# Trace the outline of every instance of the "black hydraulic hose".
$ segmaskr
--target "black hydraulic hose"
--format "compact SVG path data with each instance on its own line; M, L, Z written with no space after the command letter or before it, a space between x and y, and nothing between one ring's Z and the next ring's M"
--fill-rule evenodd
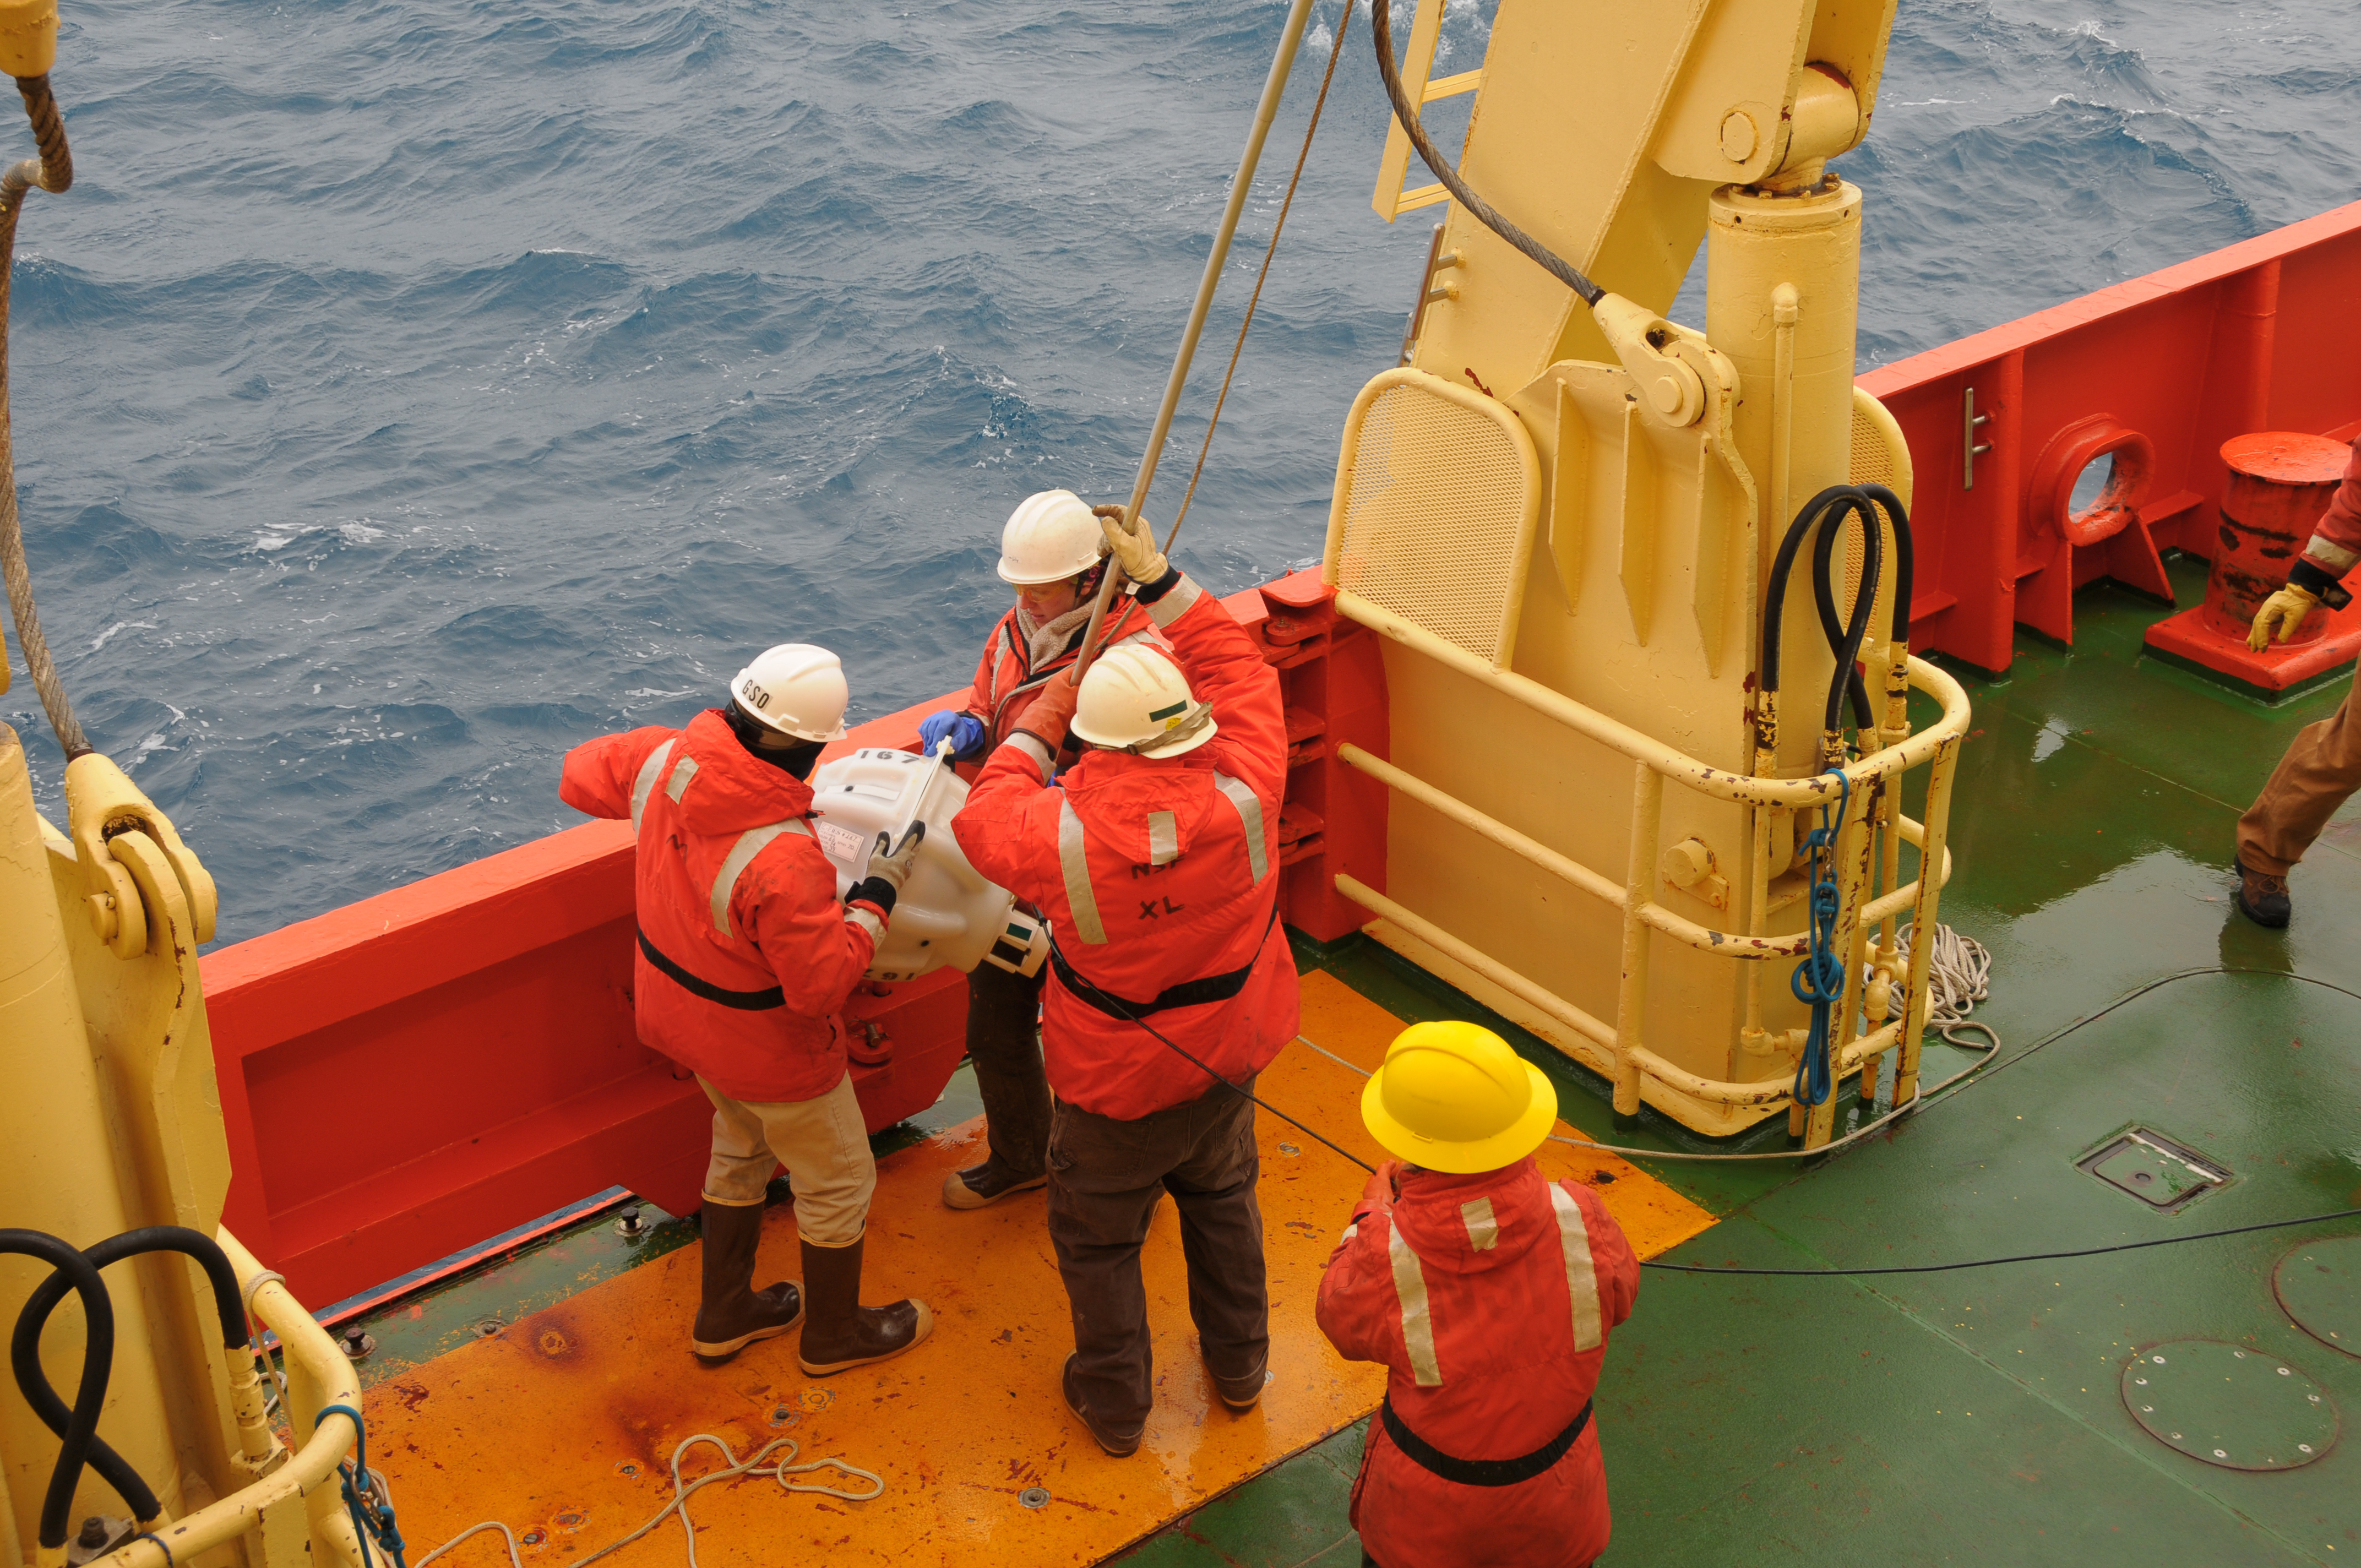
M57 1278L82 1297L85 1321L85 1342L82 1369L75 1402L60 1432L60 1447L40 1510L38 1539L44 1551L60 1552L65 1547L74 1495L96 1439L96 1429L104 1403L115 1334L110 1297L94 1264L68 1244L43 1232L0 1228L0 1252L33 1257L52 1265ZM12 1367L20 1389L49 1389L38 1362L38 1339L27 1343L20 1334L12 1348Z
M1769 579L1764 618L1761 690L1775 695L1780 688L1781 635L1787 583L1796 554L1823 509L1852 489L1849 485L1829 486L1808 500L1791 522L1776 554Z
M1883 510L1891 523L1895 543L1895 587L1891 621L1890 641L1906 645L1909 640L1915 572L1915 545L1906 510L1896 494L1886 486L1872 483L1860 486L1861 492Z
M1832 568L1835 543L1844 531L1841 516L1819 530L1815 543L1813 588L1818 616L1832 652L1838 651L1845 694L1849 694L1857 729L1869 730L1874 723L1865 685L1858 666L1858 651L1863 641L1882 571L1882 533L1871 510L1864 517L1862 566L1850 621L1839 621L1836 609ZM1825 728L1835 728L1837 694L1833 693ZM1851 649L1849 658L1841 651Z
M1418 107L1411 103L1394 58L1389 0L1371 0L1372 31L1379 71L1396 116L1415 149L1455 200L1488 227L1571 289L1587 305L1596 305L1607 291L1498 212L1470 188L1452 162L1439 152L1423 128Z
M246 1350L249 1342L241 1290L234 1268L216 1242L193 1229L178 1226L152 1226L132 1230L93 1245L81 1255L93 1271L135 1255L166 1251L191 1256L203 1270L211 1286L225 1347L236 1353ZM69 1414L49 1384L38 1363L38 1346L49 1319L72 1283L62 1269L37 1286L19 1314L11 1347L19 1387L28 1404L53 1432L64 1433ZM157 1497L133 1467L102 1440L92 1440L89 1463L120 1495L137 1520L153 1519L161 1508Z

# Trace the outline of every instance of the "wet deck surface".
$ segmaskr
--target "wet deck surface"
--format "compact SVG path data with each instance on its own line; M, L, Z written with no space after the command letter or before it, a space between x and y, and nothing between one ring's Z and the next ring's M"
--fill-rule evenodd
M903 1359L819 1381L798 1371L792 1336L756 1344L722 1368L701 1367L684 1343L698 1289L699 1249L658 1242L631 1266L564 1271L566 1247L619 1262L604 1235L569 1242L536 1266L390 1316L369 1391L373 1461L390 1476L406 1533L423 1547L494 1517L525 1535L526 1560L556 1567L618 1539L670 1497L670 1455L686 1437L709 1431L743 1456L777 1436L883 1475L889 1490L874 1503L783 1495L768 1481L708 1488L691 1504L706 1568L803 1560L844 1563L1095 1563L1366 1417L1383 1390L1380 1373L1337 1359L1312 1321L1318 1274L1363 1187L1363 1172L1274 1117L1258 1119L1273 1317L1273 1381L1257 1411L1234 1416L1213 1398L1191 1338L1176 1217L1161 1208L1145 1253L1159 1394L1141 1453L1120 1462L1103 1455L1060 1401L1058 1376L1072 1337L1038 1195L971 1214L945 1210L937 1194L947 1173L980 1157L979 1124L971 1119L885 1157L870 1232L868 1299L918 1295L939 1313L934 1340ZM1710 1226L1710 1213L1617 1157L1552 1143L1543 1167L1594 1182L1643 1252L1661 1253ZM1359 1074L1298 1044L1262 1075L1260 1092L1364 1159L1383 1157L1358 1123ZM1325 972L1305 977L1304 1033L1329 1052L1365 1068L1376 1065L1401 1022ZM791 1208L766 1214L765 1277L792 1272L796 1254ZM617 1556L624 1563L680 1562L679 1526L672 1523ZM453 1562L500 1561L497 1537L463 1545ZM721 1463L708 1447L683 1460L692 1477ZM486 1303L504 1288L515 1305L504 1312Z
M1964 750L1944 920L1991 946L2002 1063L1896 1132L1820 1166L1656 1164L1653 1178L1552 1145L1553 1157L1622 1178L1602 1190L1648 1252L1720 1222L1667 1255L1685 1262L1798 1267L1929 1262L2132 1241L2361 1205L2361 813L2347 810L2293 878L2297 924L2284 936L2248 927L2227 902L2232 826L2296 729L2334 710L2344 682L2272 707L2138 654L2139 630L2162 609L2103 587L2081 597L2072 654L2026 640L2010 679L1971 682L1977 732ZM873 1296L912 1288L947 1310L937 1344L887 1367L828 1380L834 1398L812 1411L788 1342L759 1346L719 1374L677 1353L695 1284L693 1234L676 1222L633 1244L591 1228L372 1322L371 1420L414 1545L491 1515L544 1531L528 1563L566 1563L644 1519L669 1490L650 1481L681 1434L728 1430L741 1447L783 1432L888 1474L896 1491L862 1509L752 1486L712 1488L694 1505L706 1564L799 1560L1255 1565L1357 1563L1345 1506L1375 1384L1308 1336L1310 1287L1362 1176L1264 1117L1265 1190L1284 1386L1246 1422L1210 1410L1187 1334L1170 1215L1148 1248L1161 1387L1150 1452L1126 1463L1099 1457L1056 1402L1055 1371L1070 1343L1037 1204L952 1217L933 1198L971 1133L939 1127L886 1161L880 1191L906 1219L880 1241ZM2361 1361L2293 1328L2272 1295L2274 1265L2346 1223L2067 1262L1920 1277L1709 1279L1653 1273L1612 1347L1598 1408L1617 1522L1608 1568L1660 1563L2334 1563L2361 1557L2361 1441L2348 1431L2301 1467L2259 1474L2202 1462L2142 1431L2124 1402L2123 1368L2136 1352L2181 1339L2228 1342L2312 1382L2343 1425L2361 1417ZM1367 943L1306 949L1306 1035L1353 1061L1373 1062L1398 1020L1483 1014ZM2229 1184L2168 1215L2077 1168L2077 1159L2136 1124L2226 1167ZM1266 1079L1265 1095L1364 1155L1350 1073L1295 1047ZM1504 1026L1559 1082L1568 1122L1608 1137L1605 1086ZM575 1322L587 1341L570 1365L536 1354L540 1332ZM682 1562L670 1523L618 1562ZM1697 1146L1654 1117L1622 1143ZM2258 970L2177 978L2068 1033L2126 992L2184 970ZM1012 1485L1035 1475L1052 1506L1022 1510ZM774 1212L765 1255L788 1259L789 1221ZM469 1324L506 1307L507 1329L478 1343ZM1930 1080L1970 1059L1930 1046ZM449 1561L498 1563L489 1538ZM2175 577L2191 603L2202 576L2180 564Z

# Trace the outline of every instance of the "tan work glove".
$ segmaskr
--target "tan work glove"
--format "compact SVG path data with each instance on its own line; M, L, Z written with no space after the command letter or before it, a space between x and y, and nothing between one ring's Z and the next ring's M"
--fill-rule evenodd
M1113 557L1131 581L1143 587L1159 581L1169 570L1169 562L1157 546L1152 527L1144 517L1133 521L1127 529L1123 521L1123 507L1094 507Z
M2263 652L2273 641L2285 641L2298 627L2319 600L2316 595L2302 587L2290 583L2269 597L2258 609L2251 624L2247 642L2251 650Z

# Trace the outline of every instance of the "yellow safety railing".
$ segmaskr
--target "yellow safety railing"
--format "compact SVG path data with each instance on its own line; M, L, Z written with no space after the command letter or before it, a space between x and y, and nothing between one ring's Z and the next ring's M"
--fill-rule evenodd
M338 1465L360 1436L350 1418L335 1413L314 1425L316 1414L334 1404L361 1409L360 1387L350 1362L273 1271L266 1270L225 1228L215 1235L235 1269L254 1322L277 1335L284 1354L286 1387L282 1404L297 1444L254 1483L187 1517L166 1523L96 1562L105 1568L174 1568L217 1546L247 1537L254 1543L247 1560L255 1564L305 1561L300 1541L291 1553L269 1550L262 1538L286 1505L300 1497L304 1506L309 1563L362 1568L364 1552L339 1490Z
M1771 869L1763 827L1771 812L1826 808L1845 798L1836 852L1841 903L1835 941L1855 980L1873 962L1882 983L1905 985L1903 1014L1861 1034L1861 993L1849 987L1830 1048L1832 1077L1876 1073L1884 1052L1898 1049L1895 1104L1915 1099L1929 993L1930 966L1900 958L1894 923L1906 909L1915 931L1930 932L1951 862L1946 841L1951 783L1971 709L1960 683L1920 658L1907 659L1907 685L1942 704L1938 721L1845 764L1842 788L1830 773L1793 779L1756 776L1711 766L1533 680L1499 667L1345 588L1334 600L1339 613L1634 761L1633 830L1625 876L1619 881L1555 850L1350 742L1338 747L1340 760L1621 912L1624 946L1616 1020L1611 1025L1345 873L1334 879L1339 893L1564 1025L1577 1038L1577 1053L1613 1081L1616 1112L1636 1115L1646 1079L1702 1102L1734 1108L1770 1107L1792 1099L1784 1080L1737 1082L1707 1079L1667 1061L1642 1041L1653 932L1708 953L1749 961L1741 1047L1757 1056L1801 1052L1803 1030L1769 1034L1761 1027L1761 959L1802 957L1808 935L1765 936ZM1653 899L1664 781L1754 811L1748 932L1716 930L1675 914ZM1925 822L1913 821L1899 812L1901 775L1922 763L1929 768ZM1791 1104L1791 1128L1814 1145L1827 1141L1833 1124L1833 1097L1806 1119ZM1906 841L1937 873L1898 883L1899 848ZM1870 928L1884 927L1874 954L1869 948ZM1872 896L1881 869L1884 888Z

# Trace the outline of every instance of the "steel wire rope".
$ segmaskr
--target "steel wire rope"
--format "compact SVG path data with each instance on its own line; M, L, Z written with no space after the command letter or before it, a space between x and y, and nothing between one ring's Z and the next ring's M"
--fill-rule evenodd
M648 1535L677 1509L683 1525L689 1568L698 1568L695 1539L696 1529L686 1511L687 1498L708 1485L746 1475L775 1479L785 1491L818 1494L852 1502L871 1502L883 1496L886 1486L881 1476L839 1459L828 1458L793 1464L800 1445L786 1436L774 1439L741 1462L723 1438L700 1431L683 1440L670 1457L675 1497L646 1521L620 1539L574 1562L572 1568L586 1568ZM502 1535L513 1568L523 1568L515 1536L503 1521L486 1520L467 1528L421 1557L411 1568L426 1568L468 1539L491 1530ZM724 1468L685 1481L680 1471L682 1458L691 1447L702 1442L719 1449L729 1463ZM873 1489L860 1494L825 1486L789 1482L785 1476L832 1468L872 1483ZM789 1452L767 1468L762 1462L783 1444ZM384 1477L372 1470L371 1482L381 1490Z
M1197 458L1177 513L1160 548L1169 554L1184 521L1202 471L1266 281L1274 260L1297 188L1304 171L1354 10L1352 0L1345 0L1326 65L1310 116L1303 141L1267 246L1266 253L1246 306Z
M25 550L15 477L8 370L8 323L12 295L13 255L17 225L25 197L33 187L60 194L71 186L73 175L69 143L48 75L16 79L40 156L14 163L0 178L0 569L26 664L51 728L69 762L94 751L79 722L56 669L38 617Z
M1572 290L1587 305L1595 306L1607 291L1497 211L1468 185L1453 163L1437 150L1423 127L1417 106L1411 104L1393 56L1389 0L1371 0L1371 24L1378 68L1395 115L1415 149L1455 200L1487 226Z

